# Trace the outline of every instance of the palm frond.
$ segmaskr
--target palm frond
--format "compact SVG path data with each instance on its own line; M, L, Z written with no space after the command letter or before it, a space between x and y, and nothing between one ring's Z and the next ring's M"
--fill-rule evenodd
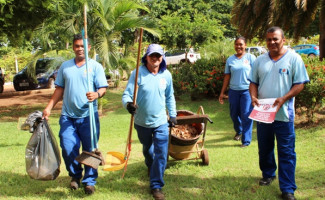
M143 10L147 12L149 12L149 9L145 6L138 4L132 1L123 0L118 2L116 6L113 13L115 19L122 17L126 14L129 14L130 11L136 10L138 9Z
M301 4L301 1L303 0L295 0L295 2L294 2L297 9L299 9Z
M304 29L315 19L316 14L318 11L318 6L319 1L315 0L310 0L308 4L308 6L306 10L302 9L298 10L295 15L293 22L295 26L294 36L296 39L302 34Z

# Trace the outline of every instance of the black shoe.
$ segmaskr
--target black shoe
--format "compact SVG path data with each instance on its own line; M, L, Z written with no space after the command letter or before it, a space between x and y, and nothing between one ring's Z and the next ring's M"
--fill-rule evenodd
M282 193L282 199L285 200L296 200L296 197L295 199L294 194L290 193Z
M265 186L270 185L273 181L274 179L275 181L276 177L271 177L269 178L264 178L260 179L259 184L261 186Z
M77 190L79 188L80 184L80 179L74 178L72 178L70 184L70 189L73 190Z
M157 189L152 189L151 192L155 200L164 200L165 198L165 197L161 189L159 188L155 188Z
M88 185L84 187L84 190L85 194L91 195L92 194L95 192L95 187L91 185Z
M233 139L237 141L239 141L240 140L242 135L240 134L236 134Z

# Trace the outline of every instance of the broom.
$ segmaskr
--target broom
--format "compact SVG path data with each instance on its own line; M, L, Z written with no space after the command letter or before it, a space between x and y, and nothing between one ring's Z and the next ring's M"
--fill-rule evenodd
M77 156L75 160L76 160L80 163L93 168L97 169L100 164L104 165L104 159L101 153L97 148L97 143L98 143L97 139L97 135L96 124L94 115L93 102L89 102L89 114L90 126L91 142L92 152L83 151L79 156ZM84 31L82 32L84 37L83 38L84 49L85 53L86 65L88 84L88 91L92 90L91 89L90 77L89 74L88 59L87 28L87 18L86 4L84 7ZM94 148L94 143L95 141L96 148Z

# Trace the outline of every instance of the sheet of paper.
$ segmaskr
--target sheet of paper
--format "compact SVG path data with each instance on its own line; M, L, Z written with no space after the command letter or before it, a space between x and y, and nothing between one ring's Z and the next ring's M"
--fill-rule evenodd
M250 115L249 114L249 118L255 121L257 121L265 123L270 123L274 122L274 118L275 120L277 106L273 107L274 101L275 103L276 98L270 98L266 99L259 99L259 106L254 106L254 107Z

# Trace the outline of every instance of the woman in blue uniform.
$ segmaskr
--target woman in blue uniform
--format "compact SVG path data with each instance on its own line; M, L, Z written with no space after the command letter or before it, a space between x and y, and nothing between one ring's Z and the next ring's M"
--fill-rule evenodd
M249 91L249 86L250 82L248 80L251 68L256 58L254 55L245 52L246 44L246 39L243 37L237 37L234 43L234 46L236 53L228 58L226 62L225 73L223 84L220 94L219 99L220 104L223 104L224 94L229 85L228 97L229 95L230 114L234 127L236 134L233 139L238 141L241 139L242 144L241 147L246 147L250 144L252 136L252 129L253 121L250 119L248 117L252 109L250 96Z

